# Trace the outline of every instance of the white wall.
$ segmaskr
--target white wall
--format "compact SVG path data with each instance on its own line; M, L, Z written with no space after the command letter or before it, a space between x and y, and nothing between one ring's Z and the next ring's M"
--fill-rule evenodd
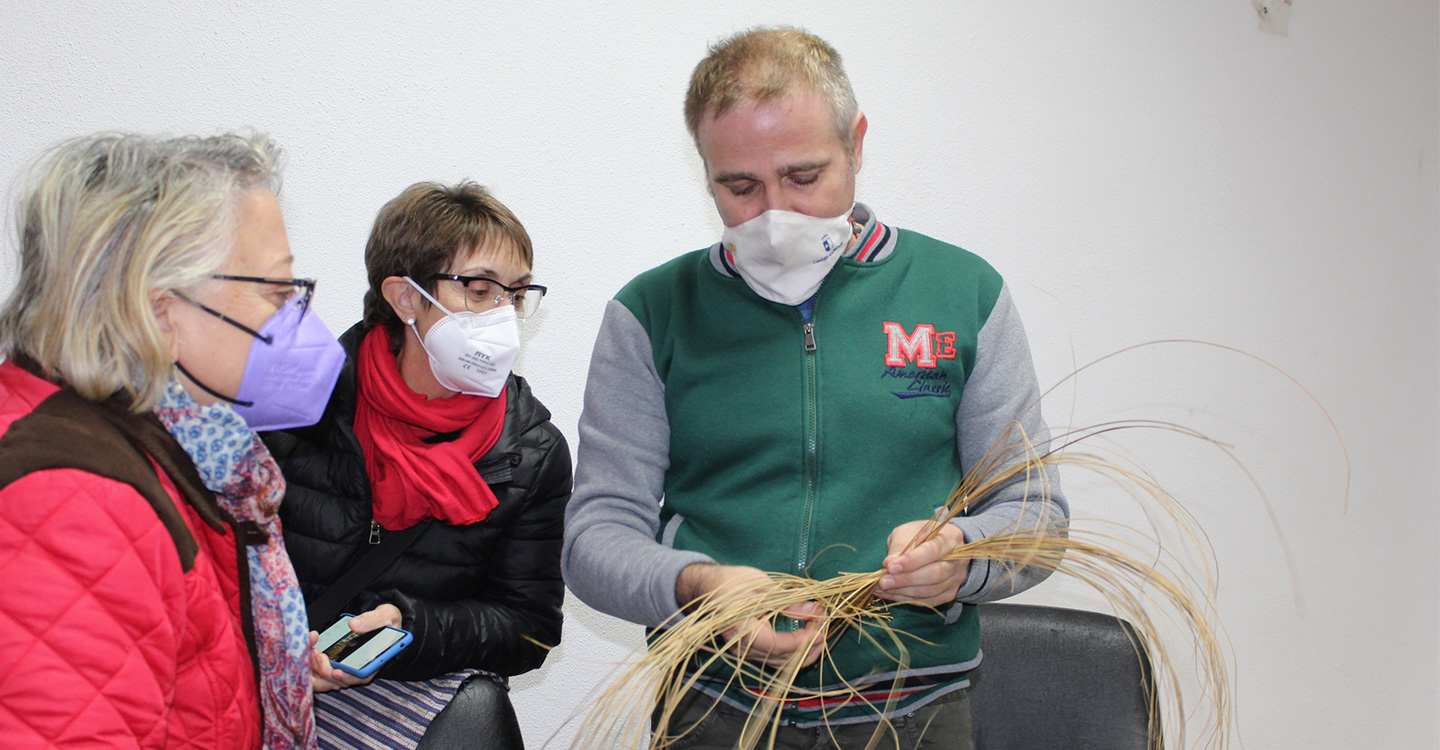
M299 273L322 278L316 306L337 333L358 317L363 286L362 247L376 209L411 181L479 179L517 211L536 239L538 278L553 290L528 332L521 368L573 443L589 351L604 301L635 273L716 238L719 228L679 114L687 74L712 39L757 22L805 24L843 52L870 127L859 193L886 219L977 250L1005 273L1026 318L1043 383L1056 382L1080 362L1147 339L1190 337L1237 346L1290 371L1330 410L1348 447L1352 473L1347 512L1341 451L1323 416L1290 381L1243 357L1195 346L1154 347L1111 361L1046 403L1052 422L1085 424L1123 414L1186 421L1228 442L1266 490L1278 531L1239 472L1207 447L1165 438L1126 441L1206 525L1220 569L1220 612L1233 648L1240 736L1247 748L1416 748L1436 746L1440 536L1436 486L1440 443L1440 61L1436 2L1297 1L1287 38L1260 33L1249 0L1195 3L794 3L783 13L767 2L658 3L608 8L598 3L427 3L403 12L390 3L85 2L0 4L0 187L54 140L103 128L189 134L251 125L272 133L291 154L283 199ZM516 679L514 696L532 748L559 732L610 665L638 643L638 630L569 601L565 643L540 672ZM1071 495L1080 516L1131 518L1104 489L1076 481ZM1032 601L1091 605L1079 589L1056 581L1027 596Z

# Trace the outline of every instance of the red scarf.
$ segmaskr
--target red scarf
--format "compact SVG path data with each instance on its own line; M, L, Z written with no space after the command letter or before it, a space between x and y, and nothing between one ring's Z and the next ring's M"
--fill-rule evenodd
M389 346L389 336L383 326L376 326L364 338L358 351L357 384L358 396L354 427L363 452L372 492L374 518L387 530L402 530L431 517L453 525L468 525L484 520L499 502L473 465L496 444L503 426L506 403L504 390L494 399L463 394L441 399L429 399L413 391L404 381ZM432 443L423 442L426 437L459 431L455 440Z

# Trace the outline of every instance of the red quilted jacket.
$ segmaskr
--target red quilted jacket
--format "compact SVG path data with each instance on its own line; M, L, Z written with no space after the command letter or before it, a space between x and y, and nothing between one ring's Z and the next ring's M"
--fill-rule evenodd
M183 572L176 544L146 500L132 486L75 469L53 469L30 473L0 490L0 745L7 749L63 747L148 748L260 748L261 720L254 668L240 623L240 597L235 538L228 529L221 534L202 521L162 471L161 481L200 546L192 569ZM57 387L8 362L0 365L0 435L56 391Z

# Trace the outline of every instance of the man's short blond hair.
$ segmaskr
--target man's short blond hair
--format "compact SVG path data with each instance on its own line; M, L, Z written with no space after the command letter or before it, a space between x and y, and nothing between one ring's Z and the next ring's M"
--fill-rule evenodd
M801 29L783 26L779 27L759 27L744 31L715 43L693 72L685 104L686 126L699 148L698 127L706 115L719 116L740 102L761 103L777 99L799 86L807 86L820 93L829 107L835 132L849 152L853 152L853 127L858 108L852 88L838 52L822 39Z
M256 189L278 192L280 151L266 136L256 134L166 139L108 133L74 139L54 147L32 170L14 212L19 236L19 278L0 314L0 348L7 357L22 355L36 362L48 377L64 382L90 401L101 401L121 392L136 412L150 409L158 402L173 371L169 343L154 313L154 293L192 289L218 270L233 251L242 195Z

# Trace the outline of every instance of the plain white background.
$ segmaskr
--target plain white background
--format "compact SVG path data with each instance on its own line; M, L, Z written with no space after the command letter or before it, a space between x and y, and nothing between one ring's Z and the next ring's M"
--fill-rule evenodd
M976 250L1006 275L1027 323L1042 384L1056 383L1079 364L1133 343L1191 337L1241 348L1295 375L1331 413L1350 456L1348 510L1344 456L1324 414L1288 379L1248 357L1191 344L1147 347L1088 371L1045 402L1052 424L1088 424L1125 415L1183 422L1226 442L1264 490L1271 514L1238 468L1212 447L1165 436L1129 436L1122 441L1205 526L1218 565L1219 607L1233 661L1238 739L1247 748L1424 748L1436 745L1440 572L1440 425L1440 65L1437 2L1296 1L1287 37L1260 32L1250 0L1197 3L938 3L739 2L622 4L518 2L394 4L321 1L302 3L81 2L0 4L0 186L9 189L21 169L57 139L104 129L180 134L252 127L272 133L290 154L282 200L300 274L321 278L316 307L337 334L360 315L363 245L377 208L412 181L477 179L521 216L535 239L537 279L553 290L527 334L520 367L573 444L589 352L605 301L636 273L717 238L720 227L680 115L687 75L712 40L759 22L803 24L842 51L870 126L858 192L884 219ZM514 680L514 697L530 747L562 746L597 683L639 643L639 631L570 599L564 643L542 670ZM1072 482L1076 515L1134 523L1134 509L1103 484ZM1026 600L1100 607L1080 586L1052 580ZM2 291L13 278L14 227L7 222Z

